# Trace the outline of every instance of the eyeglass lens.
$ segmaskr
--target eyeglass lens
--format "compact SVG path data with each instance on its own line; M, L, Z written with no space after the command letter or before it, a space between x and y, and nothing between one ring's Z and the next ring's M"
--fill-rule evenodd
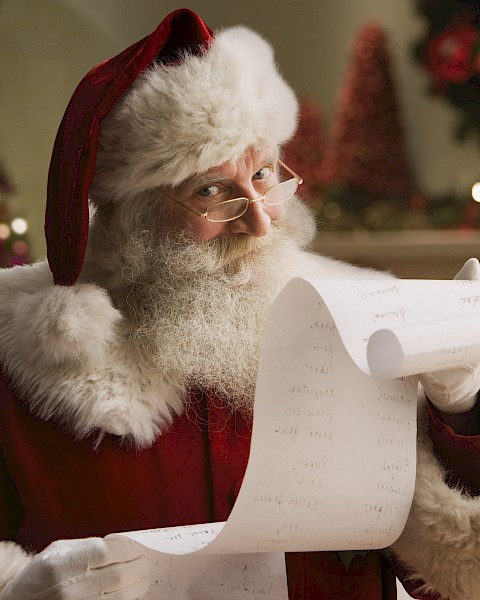
M219 222L232 220L241 216L247 210L249 203L248 199L243 198L239 198L212 206L207 209L207 215L209 220ZM298 188L298 180L295 178L277 184L269 190L268 190L264 197L265 204L271 206L279 204L286 201L294 195Z
M217 222L232 220L243 214L248 207L249 201L245 198L241 198L229 201L208 207L207 212L207 216L209 220Z
M266 192L264 200L265 204L270 205L275 205L283 202L287 200L294 195L298 188L298 180L295 178L282 182L276 185Z

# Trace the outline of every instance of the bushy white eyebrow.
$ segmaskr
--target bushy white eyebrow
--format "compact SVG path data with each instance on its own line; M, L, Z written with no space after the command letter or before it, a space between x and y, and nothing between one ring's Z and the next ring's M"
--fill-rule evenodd
M205 186L211 184L215 182L221 183L230 180L230 178L222 174L209 173L209 174L203 173L205 174L197 174L190 177L185 180L176 186L177 189L183 187L189 186L196 187L200 187Z
M230 177L212 172L214 173L204 173L194 174L183 181L173 188L177 190L183 187L198 187L198 188L210 185L214 183L221 183L230 181ZM273 153L262 162L258 170L253 172L252 175L265 166L275 162L279 157L278 150Z

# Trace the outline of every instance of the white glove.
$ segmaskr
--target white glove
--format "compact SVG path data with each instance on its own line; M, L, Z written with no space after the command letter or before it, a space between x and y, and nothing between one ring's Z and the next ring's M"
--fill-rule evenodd
M45 600L93 600L100 597L112 600L138 600L144 597L150 587L152 562L140 555L137 545L126 540L106 540L99 538L63 540L54 542L34 557L30 563L7 584L2 595L2 600L25 600L35 598Z
M457 414L467 411L475 406L480 385L480 363L459 366L454 368L425 373L420 376L420 381L429 399L436 408L444 413ZM454 278L458 280L480 280L480 264L476 258L468 259Z

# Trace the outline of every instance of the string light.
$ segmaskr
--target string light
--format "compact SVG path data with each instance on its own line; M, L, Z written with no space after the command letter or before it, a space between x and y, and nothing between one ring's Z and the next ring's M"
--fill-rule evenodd
M473 200L480 203L480 182L476 182L472 187L472 191L471 192Z
M28 230L28 225L25 219L21 218L15 218L11 223L11 227L15 234L22 235Z
M22 255L26 255L26 252L27 254L29 248L27 243L21 240L18 240L13 243L12 248L16 255L20 256Z
M9 226L3 223L0 223L0 240L6 240L10 237L11 231Z

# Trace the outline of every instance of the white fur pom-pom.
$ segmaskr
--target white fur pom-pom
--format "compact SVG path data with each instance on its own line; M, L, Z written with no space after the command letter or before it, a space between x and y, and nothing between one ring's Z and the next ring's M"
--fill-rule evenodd
M79 440L94 433L95 443L100 443L104 433L121 436L141 449L150 445L172 420L174 415L183 412L183 388L179 383L165 380L161 371L143 371L137 364L136 358L128 352L120 332L121 313L114 307L107 292L96 285L79 283L71 287L53 285L51 274L46 263L38 263L34 265L0 270L0 362L13 392L25 402L31 412L43 420L54 419Z
M55 365L75 361L86 365L98 363L103 357L107 346L115 338L116 324L122 318L120 313L112 306L108 294L103 290L91 284L80 284L73 287L53 286L31 294L21 294L13 311L12 329L16 332L18 346L23 349L25 354L38 365Z

